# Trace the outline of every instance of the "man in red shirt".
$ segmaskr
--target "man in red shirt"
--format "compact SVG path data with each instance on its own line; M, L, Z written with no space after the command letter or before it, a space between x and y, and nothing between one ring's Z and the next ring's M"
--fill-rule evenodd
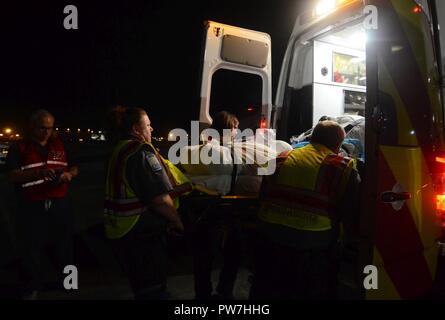
M23 284L22 292L24 296L33 298L42 287L41 279L44 274L41 269L41 265L45 246L50 243L55 245L58 260L57 277L60 281L59 285L62 286L63 268L72 263L72 246L71 231L72 225L70 208L67 197L68 185L78 173L77 166L71 166L63 143L53 132L54 118L52 114L45 110L39 110L31 116L29 137L11 146L6 162L9 181L15 185L19 200L17 219L18 231L18 241L26 278Z

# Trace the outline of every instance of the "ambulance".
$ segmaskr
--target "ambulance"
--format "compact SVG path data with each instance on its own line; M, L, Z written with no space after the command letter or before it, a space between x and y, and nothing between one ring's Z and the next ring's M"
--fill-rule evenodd
M322 116L362 115L365 119L364 169L360 172L363 182L361 193L359 259L350 264L350 273L363 279L363 288L359 287L359 299L407 299L431 297L437 286L437 279L445 266L439 264L444 255L445 203L445 152L443 86L444 82L445 32L440 33L440 26L445 27L445 5L443 0L314 0L304 13L297 17L283 60L274 103L272 104L272 80L271 39L268 34L210 21L206 22L200 98L200 124L204 127L211 123L212 79L219 70L228 70L248 77L255 75L261 82L261 107L256 119L259 127L275 129L278 138L285 140L314 126ZM378 274L378 284L366 288L367 266L374 266Z

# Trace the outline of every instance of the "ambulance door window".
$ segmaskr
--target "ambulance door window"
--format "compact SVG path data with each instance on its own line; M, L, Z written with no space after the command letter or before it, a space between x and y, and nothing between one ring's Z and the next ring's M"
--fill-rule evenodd
M224 110L236 115L240 121L239 127L240 131L249 128L255 131L259 126L261 118L262 100L262 80L260 76L253 74L243 73L224 69L220 69L213 74L212 81L212 88L210 100L210 114L212 118L217 113Z

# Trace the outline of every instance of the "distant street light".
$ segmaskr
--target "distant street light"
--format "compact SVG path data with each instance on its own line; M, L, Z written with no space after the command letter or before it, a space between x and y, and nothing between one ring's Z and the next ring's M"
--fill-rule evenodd
M4 132L7 134L10 134L12 131L12 129L10 128L5 128Z

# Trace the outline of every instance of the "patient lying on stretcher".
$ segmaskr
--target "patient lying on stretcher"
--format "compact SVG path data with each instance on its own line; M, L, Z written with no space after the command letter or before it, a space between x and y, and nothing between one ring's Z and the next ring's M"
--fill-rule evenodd
M193 183L215 191L222 195L234 194L239 195L256 196L260 189L262 178L261 169L267 167L270 160L276 159L281 152L292 150L291 146L283 141L276 140L272 130L262 129L248 137L238 139L234 138L238 132L238 119L230 113L224 111L217 114L214 118L211 128L203 131L204 144L184 147L181 151L180 162L182 168Z

